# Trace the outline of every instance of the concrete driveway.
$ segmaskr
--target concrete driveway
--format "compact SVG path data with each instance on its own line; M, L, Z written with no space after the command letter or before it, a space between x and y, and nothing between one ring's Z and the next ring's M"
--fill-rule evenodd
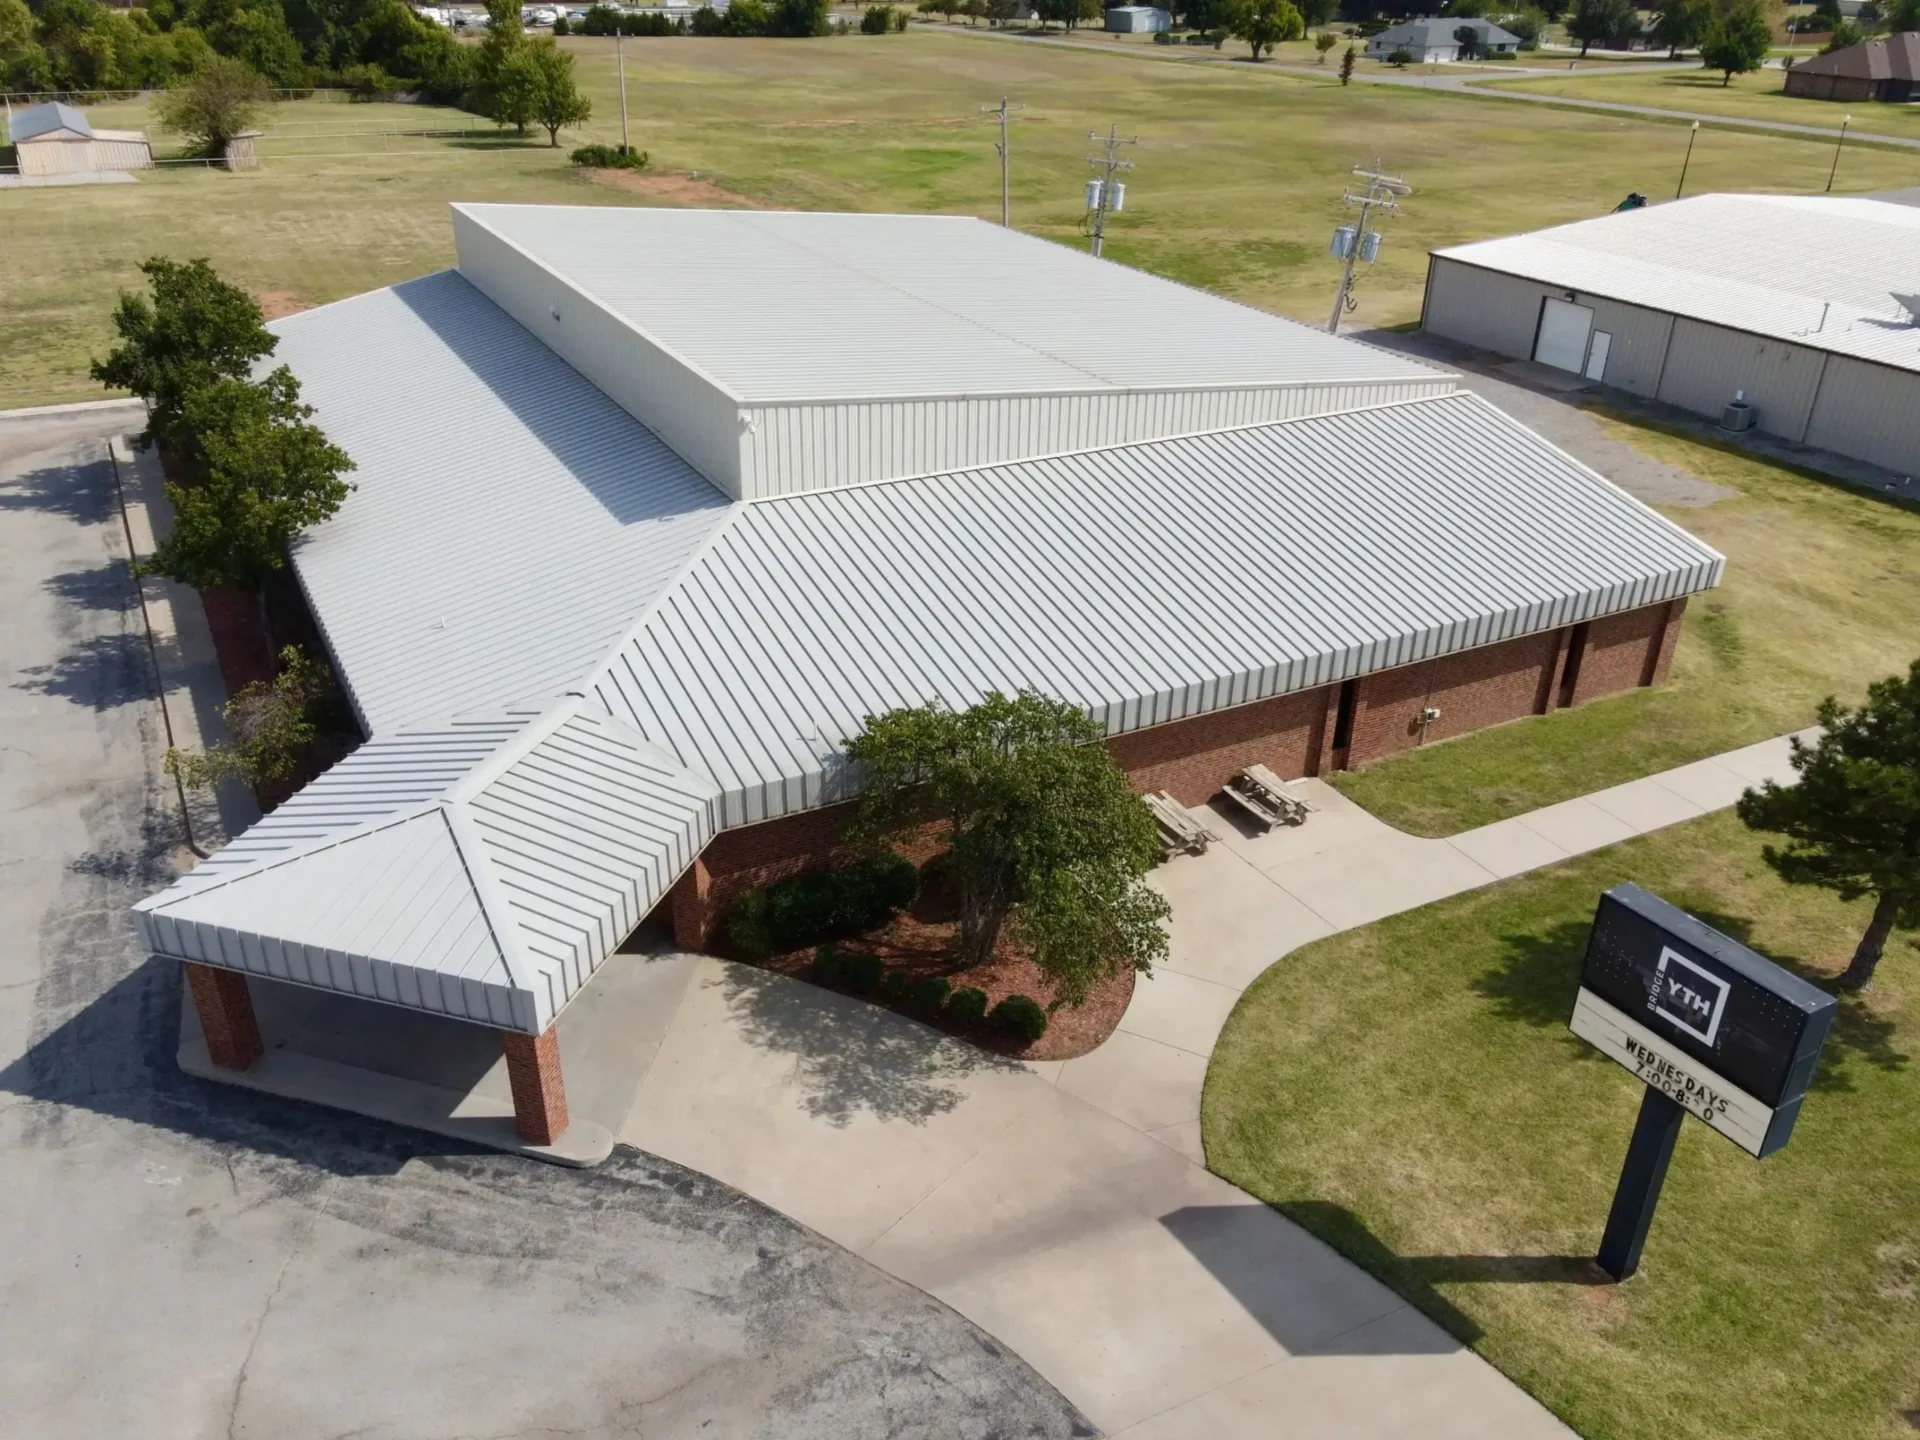
M24 1440L110 1437L775 1436L1071 1436L1093 1429L1025 1364L948 1308L733 1190L667 1162L624 1151L595 1173L569 1172L185 1078L175 1067L180 967L151 962L135 946L126 908L181 861L176 799L155 780L164 742L104 437L124 415L0 421L0 1176L0 1432Z

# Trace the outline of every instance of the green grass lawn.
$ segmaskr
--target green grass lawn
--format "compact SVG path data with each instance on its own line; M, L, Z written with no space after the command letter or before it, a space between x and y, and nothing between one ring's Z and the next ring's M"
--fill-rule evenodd
M1852 113L1854 130L1920 138L1920 106L1888 104L1831 102L1785 95L1783 72L1777 69L1737 76L1724 87L1719 73L1699 70L1641 73L1624 69L1602 74L1587 72L1558 77L1490 81L1488 86L1587 99L1653 106L1740 119L1756 119L1839 128L1845 115ZM1853 157L1842 159L1843 173Z
M1897 934L1871 991L1846 999L1790 1146L1761 1163L1692 1119L1685 1123L1639 1274L1622 1286L1604 1285L1586 1263L1595 1249L1644 1087L1567 1032L1586 931L1600 891L1631 878L1817 982L1838 973L1866 921L1866 907L1780 884L1760 860L1758 839L1722 813L1307 946L1278 962L1242 998L1213 1056L1202 1113L1207 1164L1353 1257L1534 1394L1589 1440L1896 1439L1920 1424L1920 1079L1911 1058L1920 1028L1920 943Z
M1349 86L1240 65L1149 64L1098 52L970 38L919 25L903 35L806 41L636 40L625 46L634 139L656 162L650 190L628 192L572 174L563 151L494 137L472 117L428 107L292 103L272 117L258 174L161 170L132 185L10 192L0 212L0 407L91 397L85 363L107 346L112 298L148 254L203 255L251 288L320 303L441 267L453 259L445 203L452 199L715 204L715 190L683 183L689 170L748 202L788 207L998 213L998 178L992 128L977 110L1006 94L1029 105L1013 129L1015 224L1048 237L1077 241L1088 132L1114 123L1138 137L1126 213L1109 234L1111 256L1308 321L1323 321L1337 272L1325 249L1351 165L1378 155L1416 186L1403 218L1389 222L1383 260L1359 285L1359 322L1395 323L1417 316L1428 248L1603 213L1630 190L1659 194L1685 148L1683 128L1381 86ZM1690 186L1818 191L1825 183L1828 152L1820 143L1729 133L1697 151ZM569 38L597 113L568 144L619 136L612 42ZM1852 184L1862 190L1911 183L1912 158L1862 150ZM114 106L112 124L146 123ZM408 128L452 132L408 138Z
M1905 669L1920 651L1920 513L1807 478L1747 456L1623 421L1604 422L1618 439L1737 494L1702 508L1672 509L1669 516L1728 557L1724 584L1691 602L1668 683L1466 736L1333 778L1342 791L1394 826L1422 835L1446 835L1806 726L1827 693L1857 703L1869 682Z

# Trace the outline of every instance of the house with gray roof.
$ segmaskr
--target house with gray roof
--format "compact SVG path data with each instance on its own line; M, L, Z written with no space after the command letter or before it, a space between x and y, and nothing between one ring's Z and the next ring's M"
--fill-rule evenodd
M1482 56L1517 54L1521 38L1485 18L1424 17L1403 21L1367 39L1366 56L1383 62L1404 49L1415 63L1445 63ZM1459 37L1462 30L1470 30L1474 38L1469 46Z

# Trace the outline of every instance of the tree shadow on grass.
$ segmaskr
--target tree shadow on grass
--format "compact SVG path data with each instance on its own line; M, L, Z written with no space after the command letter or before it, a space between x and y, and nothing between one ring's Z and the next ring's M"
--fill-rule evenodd
M1504 936L1502 963L1472 981L1473 990L1491 1002L1497 1016L1536 1028L1565 1027L1572 1015L1591 923L1585 919L1560 922L1544 932ZM1811 1089L1845 1094L1855 1088L1852 1072L1857 1062L1891 1074L1905 1070L1910 1057L1898 1047L1896 1022L1876 1013L1861 995L1837 993L1838 1010ZM1714 909L1710 903L1688 904L1684 896L1673 901L1706 924L1736 940L1799 977L1832 993L1832 976L1800 956L1763 947L1754 941L1751 920ZM1565 1040L1583 1058L1599 1059L1598 1052L1568 1033Z
M746 965L728 964L720 981L732 1012L753 1045L795 1058L794 1080L806 1112L842 1129L863 1112L881 1120L921 1124L957 1108L966 1098L965 1082L977 1076L1021 1072L1020 1063L975 1048L886 1009L800 981Z

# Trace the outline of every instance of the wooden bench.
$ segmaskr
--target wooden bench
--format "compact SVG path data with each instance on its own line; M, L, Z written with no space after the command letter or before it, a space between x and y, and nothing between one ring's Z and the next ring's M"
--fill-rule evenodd
M1177 853L1200 854L1205 852L1212 837L1168 792L1148 793L1143 797L1155 820L1160 836L1163 853L1168 858Z

